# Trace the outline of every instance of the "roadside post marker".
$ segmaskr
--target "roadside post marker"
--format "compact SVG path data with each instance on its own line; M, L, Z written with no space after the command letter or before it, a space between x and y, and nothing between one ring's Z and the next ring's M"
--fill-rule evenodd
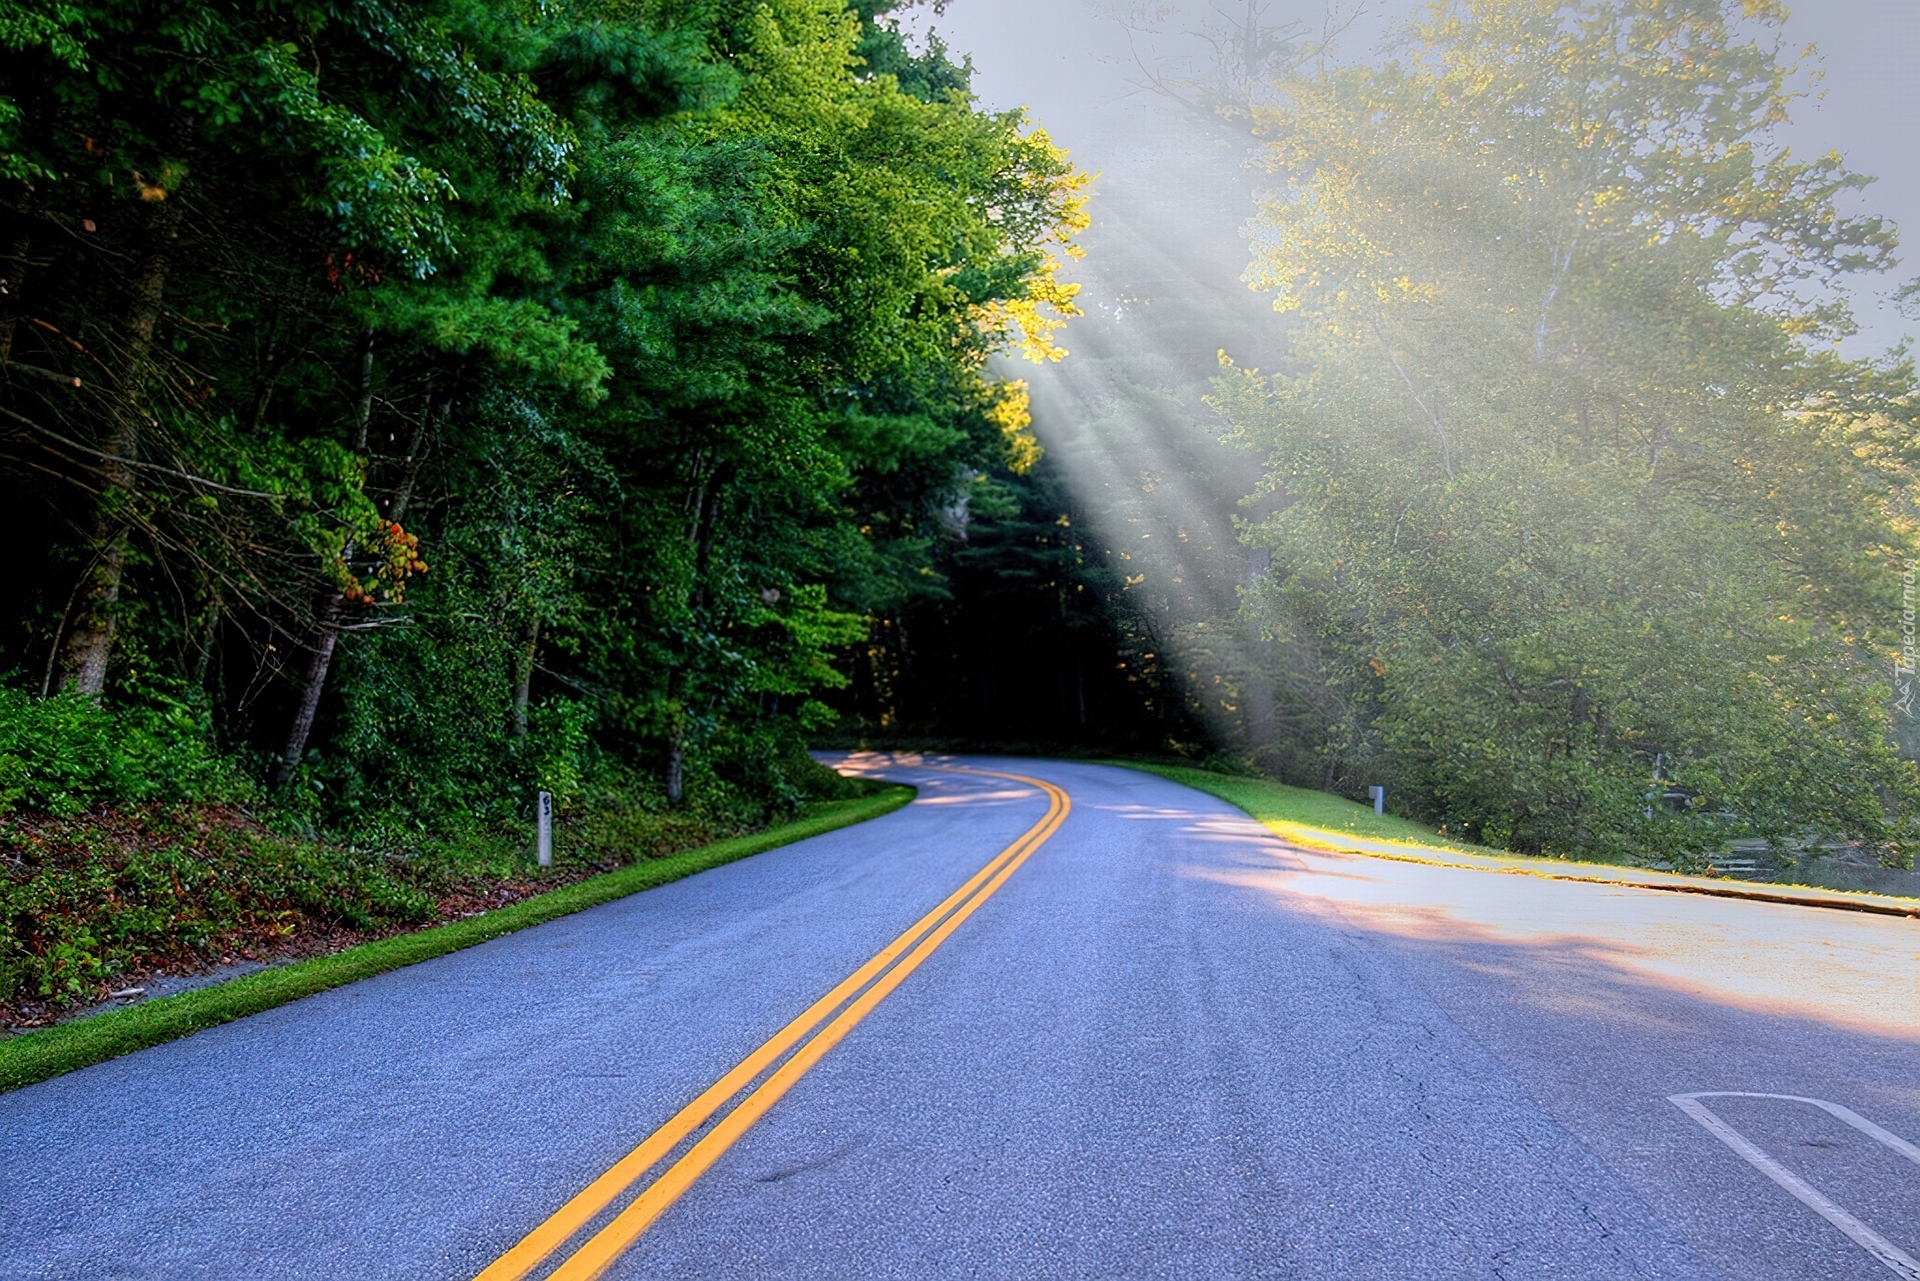
M537 800L536 837L536 850L538 867L552 867L552 793L543 790L538 792Z
M1369 787L1369 796L1372 801L1375 815L1384 815L1384 807L1385 787L1380 785L1373 785Z

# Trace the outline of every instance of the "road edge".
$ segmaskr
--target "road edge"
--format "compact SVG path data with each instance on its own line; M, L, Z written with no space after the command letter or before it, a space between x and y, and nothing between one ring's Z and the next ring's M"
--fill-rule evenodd
M759 833L729 839L593 877L472 917L355 946L333 954L260 971L225 982L80 1020L23 1033L0 1043L0 1094L188 1035L330 989L450 953L777 848L886 815L913 801L917 789L896 783L874 796L826 803L817 812Z
M1200 791L1233 806L1283 840L1319 851L1498 875L1520 875L1545 879L1677 893L1915 919L1920 919L1920 902L1862 892L1811 888L1801 891L1770 882L1759 885L1718 883L1645 869L1620 868L1615 876L1588 875L1528 866L1488 866L1357 847L1341 841L1365 840L1289 822L1282 824L1259 818L1231 797L1204 784L1205 770L1111 760L1102 763L1139 771ZM1491 851L1484 855L1463 853L1464 857L1513 860L1521 856ZM1435 847L1435 854L1452 852Z

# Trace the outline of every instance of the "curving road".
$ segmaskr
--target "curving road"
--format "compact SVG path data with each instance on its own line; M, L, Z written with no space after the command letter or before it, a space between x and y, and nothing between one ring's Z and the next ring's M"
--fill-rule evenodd
M1133 771L1057 762L858 757L843 766L916 784L921 799L894 815L0 1097L0 1278L452 1278L602 1274L608 1277L1581 1277L1890 1278L1920 1251L1920 1122L1920 922L1404 864L1292 849L1217 800Z

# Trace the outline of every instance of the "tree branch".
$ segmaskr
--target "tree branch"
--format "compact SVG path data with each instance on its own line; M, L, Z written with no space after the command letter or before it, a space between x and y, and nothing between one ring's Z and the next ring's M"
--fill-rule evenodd
M24 425L30 429L64 446L122 466L132 467L177 478L202 487L238 496L275 500L282 499L284 495L238 488L221 484L200 476L159 465L112 454L78 443L11 410L0 406L0 413Z
M1429 420L1441 443L1443 468L1449 480L1457 479L1451 463L1451 450L1450 439L1438 414L1428 407L1399 361L1378 319L1370 322L1377 338L1396 372L1405 384L1416 403Z
M82 387L82 380L78 377L33 365L15 361L6 361L4 368L11 371L16 370L29 375L74 388Z

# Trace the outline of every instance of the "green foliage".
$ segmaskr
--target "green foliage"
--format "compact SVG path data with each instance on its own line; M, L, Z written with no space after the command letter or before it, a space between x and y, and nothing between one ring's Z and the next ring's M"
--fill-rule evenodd
M0 882L0 1001L46 999L61 1002L84 996L132 966L202 962L224 952L279 943L305 925L337 925L362 932L430 920L438 913L434 899L381 856L272 835L222 810L143 808L104 824L7 821L3 837L14 853L15 865Z
M233 5L104 0L75 9L34 4L0 16L0 415L9 434L0 511L32 581L0 603L0 662L74 689L43 700L0 687L0 805L17 858L0 903L0 998L74 999L129 968L281 946L293 934L383 932L427 921L460 895L527 877L527 817L538 789L559 799L562 874L574 875L760 829L861 790L804 755L878 607L939 588L931 552L945 512L977 472L1032 450L1020 394L987 374L989 355L1021 345L1044 359L1074 294L1054 276L1079 226L1081 176L1019 115L978 112L941 46L909 51L882 5L793 0L748 5L486 6L470 0ZM267 829L241 815L147 805L238 796L235 760L272 784ZM81 689L85 644L107 654Z
M0 882L0 1003L80 1000L120 974L164 964L201 964L216 956L295 948L317 932L381 933L429 922L504 885L511 890L539 873L528 863L528 831L523 823L435 836L389 812L356 825L372 847L271 832L233 807L158 807L118 798L122 809L62 820L28 813L0 817L0 838L13 860ZM557 836L557 875L566 878L673 855L789 822L811 805L871 796L878 784L843 778L799 752L775 761L734 761L719 774L702 774L680 805L669 805L655 777L611 774L564 797ZM569 707L550 707L550 718L579 718Z
M1264 208L1253 277L1302 317L1288 375L1266 377L1227 367L1215 397L1242 442L1263 452L1277 512L1249 529L1275 555L1276 579L1255 606L1270 635L1307 639L1309 674L1340 695L1325 743L1347 787L1385 781L1450 830L1515 850L1694 860L1740 835L1787 846L1846 839L1906 858L1920 789L1894 745L1886 674L1898 647L1898 568L1913 552L1905 410L1888 413L1887 382L1911 388L1912 371L1849 366L1806 349L1806 337L1846 331L1846 316L1821 291L1844 273L1889 261L1891 228L1835 210L1838 196L1865 184L1833 158L1794 162L1771 139L1792 98L1791 75L1773 50L1773 8L1689 3L1463 3L1435 5L1387 66L1300 72L1258 116L1291 189Z
M457 616L427 616L412 626L373 633L342 658L337 731L310 756L304 784L319 793L319 813L331 824L347 828L500 822L527 808L532 782L525 767L510 770L506 735L510 690L507 647L491 640L484 626Z
M0 686L0 814L27 808L65 816L99 805L123 805L159 801L200 801L245 794L248 789L232 765L212 749L205 717L188 703L149 693L143 705L112 713L85 699L67 694L43 700Z
M7 615L7 661L63 674L80 635L112 647L101 716L138 702L134 666L205 693L214 738L291 780L275 797L289 823L386 835L504 831L543 787L571 806L629 776L653 775L683 808L714 803L746 824L793 811L814 785L794 762L804 735L831 725L843 654L869 632L873 610L929 590L939 522L972 475L1030 447L1021 398L985 371L990 354L1020 345L1045 358L1073 295L1054 275L1079 226L1082 177L1018 115L979 112L942 45L909 50L884 5L788 0L764 4L489 7L466 0L231 7L112 0L77 11L29 7L0 26L0 270L11 271L0 347L33 369L73 371L80 384L7 379L0 396L36 457L5 474L13 520L44 568Z
M593 713L591 705L579 699L555 698L542 703L532 711L529 735L523 740L527 747L524 765L534 787L552 793L556 804L563 806L582 793L586 785L592 748L590 735Z
M422 838L417 832L372 849L274 833L229 806L144 806L91 818L0 817L0 839L10 851L11 864L0 880L0 1003L47 1002L57 1006L90 997L117 976L158 966L193 966L221 956L302 948L314 935L378 934L433 921L506 887L516 898L536 872L528 864L524 829L506 837ZM656 781L630 777L617 786L597 786L561 816L555 876L572 879L612 867L663 860L719 840L741 838L792 821L806 804L855 801L884 789L863 780L844 779L804 758L784 762L796 803L770 816L764 798L711 779L680 806L667 805Z

